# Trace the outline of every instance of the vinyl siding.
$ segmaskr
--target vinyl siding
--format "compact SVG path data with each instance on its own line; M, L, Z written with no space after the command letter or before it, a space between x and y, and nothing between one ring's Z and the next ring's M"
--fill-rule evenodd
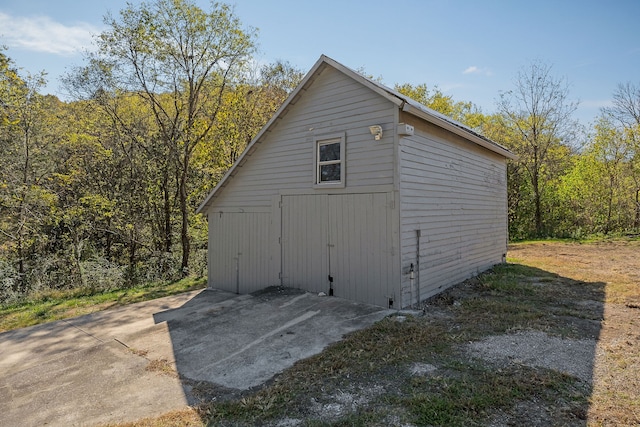
M399 273L398 228L391 219L399 224L397 209L386 204L393 199L395 123L396 107L392 103L340 72L328 67L317 76L262 137L253 150L236 169L234 175L212 200L207 209L209 221L209 274L210 286L236 292L246 293L278 283L315 292L328 291L328 274L336 276L336 295L386 306L389 294L397 300L400 294ZM344 135L345 147L346 185L342 188L314 188L315 167L314 160L315 141L324 135ZM375 141L368 128L373 124L381 125L386 132L381 140ZM334 253L329 252L330 233L337 242L336 232L341 236ZM372 216L371 209L381 210ZM330 212L336 220L329 222ZM330 270L330 256L334 263Z
M313 189L315 168L313 157L316 138L329 134L344 133L346 142L346 181L345 192L364 186L387 186L393 184L394 105L390 102L338 71L329 67L324 69L303 93L305 95L290 103L289 108L255 146L256 150L245 158L245 162L236 168L235 175L212 201L209 212L270 206L272 196L294 191L307 190L317 193L324 190ZM375 124L381 125L386 132L382 140L374 141L367 127Z
M392 297L396 308L408 306L418 298L422 300L502 261L507 239L506 161L503 157L414 116L403 113L391 101L330 66L320 69L255 144L210 201L206 210L209 220L209 286L246 293L279 283L315 292L328 291L328 274L333 276L335 295L385 307ZM315 167L314 160L315 140L335 134L344 135L346 178L343 188L314 187ZM415 135L400 138L395 132L398 121L415 126ZM376 142L368 130L371 125L382 125L384 136ZM413 287L409 281L409 267L413 263L417 270ZM417 229L420 233L420 243L417 247Z
M415 125L415 134L410 137L401 138L399 143L400 173L400 221L403 275L402 279L403 305L408 305L416 301L418 297L423 300L502 261L506 250L507 233L506 214L506 159L472 144L433 125L403 116L402 121ZM408 272L411 263L414 263L416 282L411 286ZM416 230L420 230L419 260L417 243L418 239Z

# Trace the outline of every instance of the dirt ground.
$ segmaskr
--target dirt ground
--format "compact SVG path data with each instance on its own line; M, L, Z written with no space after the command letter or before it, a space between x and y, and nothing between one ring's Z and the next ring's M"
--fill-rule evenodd
M588 416L588 425L640 425L640 241L613 241L587 244L569 243L554 243L518 244L510 246L508 255L510 262L541 268L567 278L591 283L596 282L604 283L603 317L596 343L595 359L593 369L593 385Z

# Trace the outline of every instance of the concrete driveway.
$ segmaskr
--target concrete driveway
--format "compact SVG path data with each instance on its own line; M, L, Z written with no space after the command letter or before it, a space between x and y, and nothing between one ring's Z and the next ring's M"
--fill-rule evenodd
M330 343L340 340L345 334L368 326L393 312L332 297L322 297L289 289L274 288L254 295L239 295L216 290L196 291L0 334L0 426L79 426L129 421L160 414L218 396L228 395L259 386L297 361L320 352Z

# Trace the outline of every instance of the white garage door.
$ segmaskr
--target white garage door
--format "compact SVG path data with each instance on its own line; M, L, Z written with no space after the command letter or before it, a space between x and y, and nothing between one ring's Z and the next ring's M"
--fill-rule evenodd
M240 293L249 293L278 283L279 259L277 252L278 248L273 244L278 240L272 236L271 213L257 213L213 213L209 215L209 287Z
M328 292L330 287L329 275L332 279L334 296L387 307L390 298L394 298L392 275L395 256L393 245L391 197L389 193L369 193L361 194L282 196L282 251L283 285L296 287L313 292Z

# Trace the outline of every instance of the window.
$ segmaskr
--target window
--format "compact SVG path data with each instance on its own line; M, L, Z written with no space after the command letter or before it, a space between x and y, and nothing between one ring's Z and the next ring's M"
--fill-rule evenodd
M344 186L345 169L344 171L344 136L337 136L324 139L320 139L316 140L316 145L315 156L316 162L315 185L329 185Z

